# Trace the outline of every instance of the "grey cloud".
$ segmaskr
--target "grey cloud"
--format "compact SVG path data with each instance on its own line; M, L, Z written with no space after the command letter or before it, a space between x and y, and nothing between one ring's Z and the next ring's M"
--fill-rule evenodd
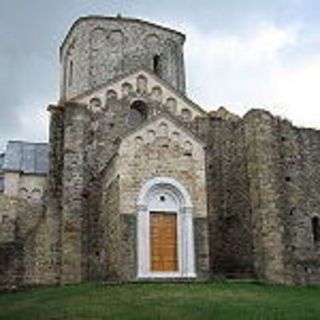
M259 21L271 20L278 24L285 24L300 19L304 21L310 20L310 26L319 30L318 20L320 5L317 0L274 0L270 1L260 0L201 0L197 1L191 0L174 1L170 0L155 1L141 0L61 0L0 0L0 7L0 102L0 141L10 137L22 139L29 137L41 137L40 132L45 132L47 128L37 129L32 123L28 126L21 124L21 118L28 112L28 108L36 108L37 112L45 112L45 106L28 106L28 101L35 101L38 96L40 101L47 100L47 104L55 101L58 95L58 48L68 29L77 17L90 14L113 15L119 13L129 16L134 16L149 20L171 22L175 25L184 24L194 25L204 33L215 30L217 34L221 32L235 33L251 31ZM305 32L312 32L310 28ZM309 50L313 49L311 43Z

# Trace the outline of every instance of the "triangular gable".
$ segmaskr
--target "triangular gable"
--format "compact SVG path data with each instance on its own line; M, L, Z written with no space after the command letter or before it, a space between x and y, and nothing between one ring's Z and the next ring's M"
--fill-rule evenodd
M146 121L136 128L126 134L121 138L121 142L133 136L143 136L149 129L155 131L158 129L160 130L162 124L170 125L171 129L171 132L168 132L167 136L170 138L173 132L178 132L185 136L185 138L190 140L196 143L202 147L202 148L206 146L205 142L182 123L168 113L165 112L153 117Z
M199 116L203 117L208 114L201 107L193 102L184 95L162 79L158 77L152 72L146 68L140 68L131 72L113 79L95 89L86 91L86 92L71 99L72 101L85 104L89 104L93 98L99 98L103 104L109 91L111 93L119 98L124 94L124 86L130 86L135 92L137 89L137 78L142 76L147 79L147 90L149 94L155 88L161 88L162 94L162 102L164 103L173 98L176 102L177 108L177 112L180 112L184 109L190 110L193 114L192 118Z

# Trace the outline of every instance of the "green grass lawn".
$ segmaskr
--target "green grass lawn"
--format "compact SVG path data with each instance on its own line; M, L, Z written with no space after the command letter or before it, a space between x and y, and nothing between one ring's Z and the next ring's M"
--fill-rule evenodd
M320 287L310 287L306 288L298 287L272 286L249 283L227 283L187 284L138 284L112 285L88 284L55 288L35 289L13 294L0 294L0 319L12 320L16 319L27 320L43 319L47 320L60 319L137 319L141 320L180 319L214 319L243 319L248 320L253 319L266 320L271 319L306 320L311 319L320 320Z

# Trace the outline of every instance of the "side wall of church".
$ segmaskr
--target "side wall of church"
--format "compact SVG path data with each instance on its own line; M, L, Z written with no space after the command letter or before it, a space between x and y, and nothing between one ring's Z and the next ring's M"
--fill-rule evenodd
M244 123L246 140L248 173L250 185L250 197L252 213L254 257L255 270L259 279L264 279L274 282L286 282L286 270L284 260L285 249L284 244L284 222L281 204L282 174L279 156L279 139L277 127L278 121L268 113L264 111L254 110L245 115Z
M246 277L254 275L253 237L252 230L249 182L247 172L247 162L244 129L241 120L233 121L229 121L220 117L210 116L206 125L207 135L206 169L208 194L210 242L210 258L211 270L214 275L218 274L222 274L234 277Z
M319 175L319 144L320 134L317 130L297 128L287 121L278 118L263 110L252 110L241 119L233 121L214 116L207 121L203 121L198 130L202 134L207 132L207 179L209 214L210 256L212 274L222 274L240 276L252 275L262 280L280 283L319 283L319 268L320 246L313 229L312 219L319 218Z
M300 129L293 127L288 121L281 121L279 124L279 139L281 142L281 146L279 150L279 158L281 159L282 183L281 193L282 203L282 212L285 222L284 226L285 262L289 272L288 277L290 282L299 284L320 283L320 225L318 222L317 239L312 226L312 219L316 219L320 220L320 146L320 132L312 129Z
M250 111L244 119L245 122L249 173L254 230L255 262L257 272L261 278L275 282L298 283L319 283L320 272L319 267L319 242L315 237L312 225L312 219L319 216L320 203L319 192L320 183L319 178L319 152L320 134L317 130L296 128L287 121L274 117L266 111ZM317 232L319 235L319 226Z

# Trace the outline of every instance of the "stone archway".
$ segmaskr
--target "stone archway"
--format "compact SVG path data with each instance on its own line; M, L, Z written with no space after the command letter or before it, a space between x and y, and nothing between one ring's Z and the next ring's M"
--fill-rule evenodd
M188 278L196 276L195 271L194 237L193 230L193 208L190 196L186 189L179 182L172 178L164 177L156 177L146 182L140 191L137 204L138 212L137 212L138 268L138 278ZM160 213L164 215L176 214L177 256L177 266L174 270L152 270L151 263L151 245L150 222L150 215L153 213Z

